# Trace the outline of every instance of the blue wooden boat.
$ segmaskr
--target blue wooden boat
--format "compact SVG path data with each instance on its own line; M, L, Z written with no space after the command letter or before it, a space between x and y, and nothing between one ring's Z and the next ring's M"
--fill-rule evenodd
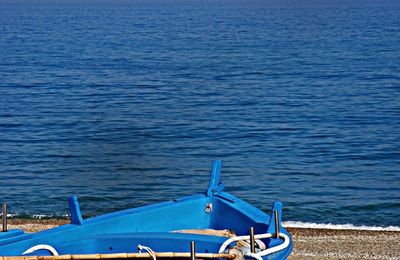
M281 226L282 210L282 203L274 202L271 216L228 193L223 191L224 186L220 180L221 161L214 161L212 165L210 185L207 190L202 194L185 197L171 201L137 208L129 209L83 220L76 195L68 199L72 223L36 233L25 233L21 230L11 230L0 233L0 259L102 259L141 258L146 259L167 258L238 259L287 259L292 249L292 242L289 233Z

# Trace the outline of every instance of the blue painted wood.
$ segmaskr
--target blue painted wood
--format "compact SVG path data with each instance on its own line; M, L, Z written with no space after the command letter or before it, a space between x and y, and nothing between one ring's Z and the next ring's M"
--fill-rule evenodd
M282 217L282 208L283 206L281 202L274 202L273 207L271 212L271 216L270 221L268 227L268 233L275 234L276 234L276 223L274 215L274 212L277 211L278 215L278 220L279 232L280 230L280 233L283 228L281 223ZM269 239L268 241L268 245L271 247L275 246L281 243L282 242L281 239Z
M216 160L214 161L213 161L211 169L211 174L209 186L206 193L209 197L214 195L222 191L224 187L223 183L221 181L220 183L221 169L221 164L222 164L221 160Z
M6 232L0 232L0 240L8 238L17 236L25 234L24 233L24 231L19 229L14 229L16 230L10 230Z
M83 223L83 220L77 196L72 196L68 198L68 202L71 219L71 224L80 225L84 224Z
M227 238L222 237L193 234L176 233L166 232L135 232L133 233L116 233L102 234L68 244L57 248L61 251L73 251L80 253L99 253L103 254L107 253L124 252L131 252L139 244L148 247L157 252L167 252L171 251L171 245L174 245L174 252L188 252L190 241L196 241L196 248L197 252L217 252L220 246Z
M198 252L205 252L216 253L225 238L211 236L174 233L173 231L188 229L223 229L234 230L237 235L248 235L250 227L254 227L256 233L264 233L268 231L274 231L274 220L264 212L228 193L222 191L223 186L219 180L220 176L221 161L215 161L212 166L210 185L205 193L194 195L171 201L116 212L84 220L82 218L76 196L70 197L68 201L70 206L71 224L65 225L33 234L22 234L0 240L0 256L20 255L29 248L41 244L47 244L53 247L61 254L109 253L128 252L137 252L137 245L141 244L162 251L184 251L189 252L190 241L195 241ZM292 244L286 249L268 257L268 259L285 259L291 252ZM273 210L278 210L281 220L282 204L278 202L274 204ZM273 239L267 239L263 241L268 245L278 244L281 240ZM48 255L47 251L43 250L33 253L39 255ZM213 210L209 212L205 210L208 204L213 204ZM280 232L290 235L282 226Z
M14 243L23 241L28 239L32 237L32 235L30 234L23 234L19 235L13 236L7 238L1 239L0 242L0 246L2 245L6 245ZM0 248L0 252L1 254L1 250Z
M275 223L274 212L277 211L278 213L278 222L279 228L282 228L281 222L282 216L282 212L283 204L280 202L274 202L273 206L270 220L268 229L268 233L272 233L275 234L276 232L276 227Z

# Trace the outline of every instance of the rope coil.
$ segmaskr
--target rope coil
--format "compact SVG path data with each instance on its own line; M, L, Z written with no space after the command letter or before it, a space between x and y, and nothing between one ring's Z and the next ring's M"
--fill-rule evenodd
M258 260L262 260L262 257L282 250L286 248L290 245L290 237L283 233L279 233L279 237L283 239L283 243L265 250L260 251L256 253L249 252L245 252L244 255L247 256L254 258ZM219 250L219 253L223 253L229 245L233 242L250 240L250 235L247 235L243 236L239 236L230 238L225 241L221 246ZM270 233L264 233L266 234L262 234L254 235L254 239L259 239L270 238L274 235Z

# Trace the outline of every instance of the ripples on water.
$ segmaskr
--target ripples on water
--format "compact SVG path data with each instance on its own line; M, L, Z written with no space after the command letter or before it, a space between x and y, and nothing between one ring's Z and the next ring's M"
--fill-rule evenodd
M91 215L165 200L206 190L211 159L223 159L223 178L227 190L267 211L274 200L284 201L286 220L374 225L399 225L400 205L400 97L400 4L387 2L361 2L328 4L318 1L305 3L264 1L258 3L228 2L138 2L111 4L1 4L0 12L0 200L9 202L12 212L22 214L66 214L66 197L71 194L79 194L84 213Z

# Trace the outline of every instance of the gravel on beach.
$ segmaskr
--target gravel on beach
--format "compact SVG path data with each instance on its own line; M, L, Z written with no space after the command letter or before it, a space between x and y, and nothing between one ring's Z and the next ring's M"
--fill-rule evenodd
M321 259L389 259L400 259L400 232L396 231L379 231L357 230L343 230L321 229L295 228L287 228L293 238L294 247L290 259L296 260L305 259L310 259L314 260Z
M287 228L292 235L294 244L293 251L289 259L292 260L301 260L305 259L318 260L349 259L400 259L400 232L396 231L379 231L357 230L343 230L321 229L297 228ZM36 232L64 224L68 223L68 219L9 219L9 229L19 228L29 232Z

